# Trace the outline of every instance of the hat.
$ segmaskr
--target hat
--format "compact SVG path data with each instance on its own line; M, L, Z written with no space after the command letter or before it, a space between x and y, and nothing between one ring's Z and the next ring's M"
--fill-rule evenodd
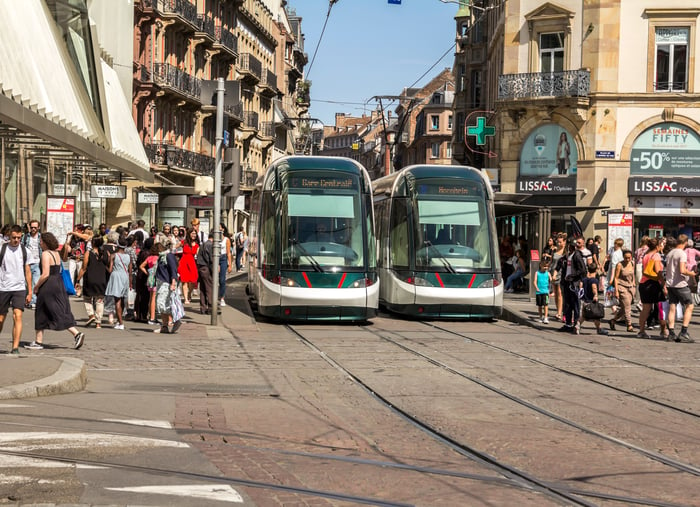
M191 220L191 225L195 226L200 224L200 220L196 217Z

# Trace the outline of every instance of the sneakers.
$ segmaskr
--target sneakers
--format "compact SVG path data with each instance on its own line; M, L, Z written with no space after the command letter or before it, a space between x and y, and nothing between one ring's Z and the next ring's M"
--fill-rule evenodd
M81 348L84 342L85 337L85 333L80 332L75 335L74 340L75 340L74 347L76 350Z
M85 325L86 327L90 327L92 324L96 322L96 318L93 314L93 316L90 316L88 320L86 321Z
M12 355L19 355L19 349L17 348L15 348L10 351L11 356Z
M686 330L685 332L681 332L678 336L674 338L675 342L680 343L694 343L694 341L689 335Z
M35 341L34 340L31 344L27 345L24 346L25 349L36 350L41 350L44 348L42 343L39 343Z
M549 324L549 319L546 317L542 319L542 323L545 324Z
M115 330L124 330L125 328L123 324L115 324L114 327Z
M571 332L572 328L572 327L566 324L565 324L557 330L560 332Z
M616 325L614 318L611 318L609 321L609 326L611 330L615 330L615 323Z
M577 323L573 328L572 327L571 333L575 335L580 335L580 324Z
M227 306L226 305L224 298L221 298L220 302L220 306L223 307Z
M676 336L674 331L673 330L669 330L668 334L664 337L662 338L668 341L675 341L677 340L677 336Z
M168 327L166 326L162 326L159 328L154 330L153 332L155 333L164 334L168 334Z
M181 326L182 324L182 320L177 320L172 326L169 331L170 334L173 334L177 332Z
M605 335L607 336L609 334L607 330L601 327L597 329L597 334L600 335Z
M504 293L512 293L515 291L512 289L505 289Z
M639 331L636 336L641 339L650 339L650 336L644 331Z
M149 318L148 323L148 325L159 325L160 323L156 320L150 320Z

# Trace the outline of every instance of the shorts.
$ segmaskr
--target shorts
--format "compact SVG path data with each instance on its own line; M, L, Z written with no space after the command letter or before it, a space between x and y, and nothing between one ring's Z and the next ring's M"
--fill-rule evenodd
M547 294L536 294L536 306L540 307L544 307L549 305L549 295Z
M0 315L6 316L11 305L13 309L24 311L27 293L26 289L25 290L17 291L0 292Z
M662 295L662 290L659 282L652 280L648 280L640 285L639 288L640 299L643 304L655 304L664 299Z
M690 288L686 286L681 288L667 287L668 295L668 300L670 304L680 304L684 306L694 304Z

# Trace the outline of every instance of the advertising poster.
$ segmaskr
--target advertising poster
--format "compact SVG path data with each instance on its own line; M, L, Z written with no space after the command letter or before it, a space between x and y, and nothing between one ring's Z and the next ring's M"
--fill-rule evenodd
M523 143L520 158L519 175L527 177L568 177L576 174L578 157L576 144L573 137L567 130L556 124L545 124L534 129Z
M657 176L665 175L686 176L697 176L700 171L700 136L690 128L680 124L671 122L655 124L638 136L633 145L630 157L630 173L634 175Z
M607 247L606 251L610 251L614 245L614 241L618 238L622 238L624 241L624 248L634 250L633 239L633 221L634 215L630 212L608 212L607 216L608 224Z
M47 196L46 229L54 234L59 242L59 245L62 246L67 234L74 230L76 197L52 196Z

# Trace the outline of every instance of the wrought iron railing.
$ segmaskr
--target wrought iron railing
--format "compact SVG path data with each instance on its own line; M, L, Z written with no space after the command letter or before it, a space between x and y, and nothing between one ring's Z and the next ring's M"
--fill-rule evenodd
M157 165L164 165L181 169L189 170L197 174L206 175L213 175L215 167L215 159L209 156L200 154L174 146L164 142L149 144L145 144L144 147L150 162Z
M248 170L242 170L241 173L241 177L240 186L246 188L254 188L255 186L258 175L256 171Z
M590 70L577 70L547 73L529 73L501 75L498 79L498 99L534 98L543 97L587 97L590 92Z
M262 75L260 84L268 87L273 90L277 91L277 76L273 72L268 69L262 69Z
M157 8L161 13L168 14L175 14L190 23L193 27L198 28L199 23L196 5L187 0L157 0Z
M150 70L145 65L139 64L135 74L138 80L143 83L149 83L153 81L152 76Z
M249 53L244 53L240 55L240 67L241 71L250 73L257 77L258 81L261 79L262 71L262 66L261 62Z
M275 136L273 123L268 121L264 121L266 122L261 122L260 126L260 130L259 132L262 137L270 138L274 138Z
M237 39L235 35L229 30L220 26L216 26L215 31L215 37L221 44L234 53L238 53L238 48Z
M209 36L216 39L216 28L214 20L210 16L203 14L198 16L198 30L209 35Z
M156 83L162 86L167 86L177 90L183 94L199 100L201 93L201 80L187 73L168 63L155 63L153 67L153 76Z
M224 112L230 116L234 117L242 121L243 119L243 105L241 102L231 105L224 105Z
M243 112L243 125L249 128L252 128L256 130L259 128L259 116L257 112L251 110L247 110Z

